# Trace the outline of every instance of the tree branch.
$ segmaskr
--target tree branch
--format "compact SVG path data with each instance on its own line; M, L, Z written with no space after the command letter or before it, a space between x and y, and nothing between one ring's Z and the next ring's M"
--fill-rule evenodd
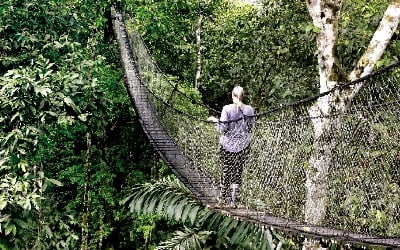
M383 54L391 39L395 31L397 30L400 18L400 0L392 0L384 14L381 21L364 54L360 59L357 64L353 71L349 75L349 80L353 81L371 73L373 70L376 64ZM348 95L348 99L351 100L358 92L362 88L362 83L355 85L350 89L351 91Z

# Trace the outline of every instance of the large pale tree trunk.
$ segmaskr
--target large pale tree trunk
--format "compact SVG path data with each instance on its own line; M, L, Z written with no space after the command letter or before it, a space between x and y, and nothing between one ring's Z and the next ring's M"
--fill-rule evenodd
M318 63L320 79L320 93L328 91L337 86L339 81L354 80L371 73L376 63L381 57L398 25L400 16L400 0L393 0L386 11L382 20L365 53L359 61L355 69L347 77L343 72L339 63L336 47L338 39L338 20L343 0L306 0L307 6L314 25L320 29L317 39L318 57ZM306 222L313 224L320 224L325 216L328 199L327 190L329 183L328 176L332 163L333 153L337 143L334 136L335 131L339 131L341 123L339 117L328 117L333 113L345 111L353 98L358 92L362 86L362 83L340 92L336 90L330 94L320 98L310 109L309 114L312 119L314 130L314 152L309 161L309 168L307 171L307 178L306 182L307 194L304 213Z
M334 112L334 104L336 93L322 97L310 108L309 113L312 118L314 129L314 153L310 159L306 182L307 191L307 195L305 207L305 221L312 224L319 224L325 216L327 201L328 174L332 161L332 153L337 141L329 139L332 131L337 127L340 122L338 119L332 119L327 116ZM340 76L340 67L337 55L336 46L338 39L338 20L342 3L341 0L332 1L312 0L307 0L307 6L314 25L320 29L317 39L320 89L321 93L329 90L337 85Z

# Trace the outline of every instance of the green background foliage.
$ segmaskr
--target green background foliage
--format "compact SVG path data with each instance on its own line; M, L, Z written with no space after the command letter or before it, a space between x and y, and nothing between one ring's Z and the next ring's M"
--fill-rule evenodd
M78 248L83 245L82 227L86 230L88 237L86 247L90 249L132 247L140 249L147 238L151 246L163 234L162 230L150 238L147 233L140 234L145 227L168 227L158 219L146 216L140 217L130 214L127 209L119 205L119 201L126 196L131 186L157 177L165 172L165 167L151 149L137 121L136 115L123 86L117 46L112 41L113 36L109 21L110 1L2 1L0 12L0 57L1 82L0 87L0 144L0 189L0 247L5 248L37 248L41 249L58 248ZM89 197L86 205L83 200L84 196ZM89 225L85 228L85 219Z
M79 247L92 249L109 248L152 249L160 242L170 238L176 229L193 235L193 231L184 229L183 224L154 214L141 215L133 213L119 202L131 194L132 190L137 184L156 180L170 173L164 164L153 151L144 134L123 85L123 74L119 59L119 52L112 35L110 9L113 4L121 5L134 19L132 26L139 31L161 69L178 85L179 90L217 109L228 102L230 89L235 85L241 85L247 89L247 101L260 111L317 93L318 75L314 53L317 30L313 27L304 2L287 0L265 1L265 9L261 12L252 7L225 0L148 1L138 0L117 1L105 0L3 0L0 7L0 248L74 249ZM340 24L340 37L338 48L344 71L349 71L363 52L383 13L387 0L361 1L345 1ZM196 23L203 14L201 50L202 56L202 84L198 91L193 89L196 65L196 44L195 37ZM397 59L400 44L397 33L378 66L385 66ZM203 109L194 110L177 96L173 96L180 109L198 115L206 116ZM370 211L365 218L377 222L377 227L382 227L386 219L377 210ZM357 203L357 196L345 204ZM209 235L204 232L200 239ZM354 209L344 205L343 209Z

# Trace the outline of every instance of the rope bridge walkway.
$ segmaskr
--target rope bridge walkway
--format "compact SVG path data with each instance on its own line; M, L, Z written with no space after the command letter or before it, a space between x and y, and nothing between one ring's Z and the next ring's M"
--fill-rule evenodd
M202 104L195 92L171 83L153 61L139 35L133 30L127 31L122 14L114 13L114 29L117 39L125 72L125 83L143 128L151 143L174 173L197 197L205 205L241 219L317 238L326 238L384 246L400 247L400 111L398 86L400 74L399 63L352 83L344 84L329 92L256 115L252 130L252 140L250 154L244 168L239 197L241 207L220 209L216 205L221 194L220 180L221 172L219 153L219 135L212 124L204 119L216 111ZM317 100L361 83L363 87L344 112L333 112L326 116L310 116L310 108ZM312 197L308 183L313 171L310 161L316 153L328 155L329 165L324 176L320 177L323 191ZM317 223L306 222L307 214L306 203L310 200L322 198L318 196L323 196L323 219ZM313 123L327 119L333 121L321 140L330 147L316 147L315 133Z

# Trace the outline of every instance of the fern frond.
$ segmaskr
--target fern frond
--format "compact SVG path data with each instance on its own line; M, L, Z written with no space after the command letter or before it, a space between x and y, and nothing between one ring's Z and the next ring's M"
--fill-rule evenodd
M198 229L192 229L185 227L183 231L179 231L175 232L174 237L169 240L162 243L156 248L160 250L165 249L175 249L200 250L204 249L205 243L209 239L213 232L209 231L202 231Z
M158 214L168 219L172 219L192 227L195 225L196 229L190 229L186 227L184 231L177 231L173 238L166 242L162 243L158 249L202 249L208 238L212 234L217 237L215 244L222 246L232 246L247 249L274 249L274 245L272 235L269 230L256 224L244 221L240 221L229 216L223 215L216 211L205 208L185 186L175 177L166 177L154 183L149 183L138 185L132 190L132 194L121 202L122 203L129 206L131 212L146 214Z
M146 214L159 214L169 219L174 219L183 223L188 223L192 225L198 221L198 217L203 213L204 207L186 187L182 184L179 181L176 177L166 177L154 183L139 184L132 190L132 194L122 201L121 204L126 205L127 203L131 212Z

